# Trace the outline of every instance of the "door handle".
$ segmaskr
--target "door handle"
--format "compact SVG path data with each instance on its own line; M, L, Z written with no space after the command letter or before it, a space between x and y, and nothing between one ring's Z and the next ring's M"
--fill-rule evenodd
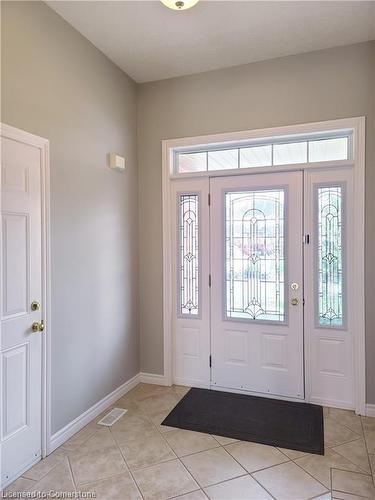
M32 330L34 333L39 332L43 332L44 330L44 324L43 319L40 323L36 322L35 321L32 325Z
M290 302L292 304L290 305L297 306L299 303L299 299L297 298L292 298Z

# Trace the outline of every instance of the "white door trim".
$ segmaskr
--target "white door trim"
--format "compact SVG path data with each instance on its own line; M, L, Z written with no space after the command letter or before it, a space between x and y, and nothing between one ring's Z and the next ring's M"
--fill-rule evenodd
M50 172L49 149L49 140L32 134L3 123L0 123L1 136L39 148L41 155L41 176L42 246L42 299L45 327L42 337L42 441L41 445L43 458L50 454L51 418L51 362L50 357L51 341L51 276L50 271L51 267L50 260ZM0 390L2 390L2 384Z
M358 333L354 347L355 373L356 412L363 415L366 411L365 397L366 389L365 338L364 281L364 262L365 208L364 200L365 196L365 117L350 118L254 130L184 138L171 139L162 141L162 194L163 216L163 322L164 344L164 375L166 384L171 385L173 380L172 365L172 338L173 302L172 298L173 282L175 273L173 267L175 249L171 247L172 235L171 219L173 207L171 205L171 190L173 171L173 148L200 145L269 137L322 132L327 132L335 130L352 130L353 150L353 159L339 162L329 162L329 168L348 166L354 167L354 191L355 221L355 240L364 244L355 246L354 254L355 268L357 279L354 284L357 301L355 320L355 328ZM268 167L260 169L243 169L243 172L236 172L237 175L264 172L274 172L321 168L328 166L327 162L315 164L275 167ZM234 170L210 173L199 173L199 176L206 175L218 176L223 175L233 175Z

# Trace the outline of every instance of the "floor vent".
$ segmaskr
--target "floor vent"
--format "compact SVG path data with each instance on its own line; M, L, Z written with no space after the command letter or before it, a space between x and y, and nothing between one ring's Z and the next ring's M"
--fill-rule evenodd
M103 417L98 423L98 425L111 426L121 418L127 411L126 409L117 408L113 408L110 412Z

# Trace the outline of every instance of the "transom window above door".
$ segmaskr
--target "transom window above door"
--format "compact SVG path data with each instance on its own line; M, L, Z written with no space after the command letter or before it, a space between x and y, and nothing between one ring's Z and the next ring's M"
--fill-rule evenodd
M346 131L334 133L304 136L285 136L277 138L260 139L233 143L210 144L206 145L174 149L173 175L188 174L193 175L199 173L228 170L269 167L275 167L284 165L313 164L320 162L330 162L344 160L350 160L352 156L352 148L351 133Z

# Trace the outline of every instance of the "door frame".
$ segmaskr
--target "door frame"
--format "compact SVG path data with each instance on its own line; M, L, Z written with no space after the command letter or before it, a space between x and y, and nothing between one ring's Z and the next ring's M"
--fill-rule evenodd
M42 458L46 457L50 452L51 420L51 310L51 267L50 244L50 170L49 147L49 140L14 127L4 123L0 123L1 136L10 139L38 148L40 151L41 163L41 216L42 226L41 230L42 240L41 251L42 265L42 294L43 316L45 327L42 337L42 405L41 440ZM0 385L0 397L2 397L2 382ZM0 366L0 377L2 377L2 366ZM0 293L2 294L2 283Z
M173 343L172 328L174 311L172 294L175 287L174 250L171 244L173 240L171 223L173 210L171 193L173 179L207 176L213 177L229 175L241 175L300 170L342 167L352 167L354 171L354 219L359 222L354 226L355 240L363 243L363 245L355 245L354 253L355 273L357 278L353 284L353 296L356 297L355 331L359 332L355 338L354 350L355 396L355 412L362 415L366 415L366 374L365 351L365 310L364 301L365 273L364 268L365 262L365 129L365 117L350 118L277 127L183 138L162 140L162 168L163 252L163 331L164 385L173 384ZM301 134L328 133L335 131L350 131L352 135L353 159L309 164L286 165L278 167L245 168L240 170L218 171L174 175L174 148L191 147L219 143L258 139L273 138L279 136L291 136ZM309 332L305 330L305 367L309 364L309 351L306 347L309 343L306 338ZM309 387L307 370L305 368L305 379L306 389ZM309 402L310 394L306 391L306 401Z

